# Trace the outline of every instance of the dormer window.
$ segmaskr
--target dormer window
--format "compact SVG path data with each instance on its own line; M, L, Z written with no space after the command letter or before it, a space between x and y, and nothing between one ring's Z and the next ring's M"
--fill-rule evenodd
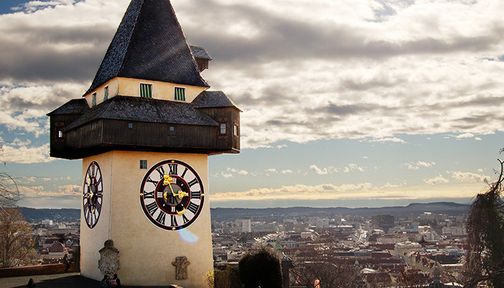
M93 93L92 96L92 107L96 106L97 104L97 93Z
M147 84L141 83L140 86L140 97L147 98L152 98L152 86L151 84Z
M175 87L175 100L178 101L185 101L185 88Z
M104 101L108 100L109 96L109 88L107 85L104 90Z

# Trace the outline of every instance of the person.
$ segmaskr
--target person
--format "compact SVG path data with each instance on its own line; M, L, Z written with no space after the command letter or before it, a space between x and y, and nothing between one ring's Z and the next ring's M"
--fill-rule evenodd
M118 274L114 274L113 278L109 280L109 287L118 287L118 288L122 287L120 281L120 280L117 275Z
M109 280L106 274L100 283L100 286L98 287L103 288L108 288L110 287L109 282Z
M65 273L68 272L69 268L70 268L70 264L68 260L68 254L65 254L62 260L63 264L65 265L65 269L64 271Z
M31 278L30 278L26 287L29 288L33 288L35 287L34 280Z

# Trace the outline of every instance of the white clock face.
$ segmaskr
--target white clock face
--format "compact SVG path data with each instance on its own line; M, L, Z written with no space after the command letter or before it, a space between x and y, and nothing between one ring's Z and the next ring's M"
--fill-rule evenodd
M198 216L203 206L204 198L204 191L203 184L199 176L193 168L187 164L176 160L167 160L157 164L148 171L141 185L140 194L140 202L143 210L148 219L154 224L161 228L169 230L177 230L182 229L192 224Z
M84 183L83 188L83 210L84 218L89 228L94 228L98 222L101 212L103 201L103 181L101 171L99 166L97 162L92 162L89 166L85 175Z

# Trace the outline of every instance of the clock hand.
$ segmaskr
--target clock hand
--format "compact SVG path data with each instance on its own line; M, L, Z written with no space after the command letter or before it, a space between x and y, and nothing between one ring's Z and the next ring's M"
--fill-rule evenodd
M172 177L171 177L167 174L166 173L163 177L164 181L163 179L163 184L164 186L168 186L169 187L171 192L173 196L177 196L177 195L174 191L171 185Z

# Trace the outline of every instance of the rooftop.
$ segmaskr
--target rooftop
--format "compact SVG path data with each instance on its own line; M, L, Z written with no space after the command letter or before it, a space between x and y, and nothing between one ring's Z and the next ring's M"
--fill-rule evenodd
M92 83L86 94L87 94L114 77L136 78L205 87L210 87L201 76L196 62L171 4L170 0L132 0L105 55ZM203 53L201 48L197 53ZM206 57L209 57L205 50Z

